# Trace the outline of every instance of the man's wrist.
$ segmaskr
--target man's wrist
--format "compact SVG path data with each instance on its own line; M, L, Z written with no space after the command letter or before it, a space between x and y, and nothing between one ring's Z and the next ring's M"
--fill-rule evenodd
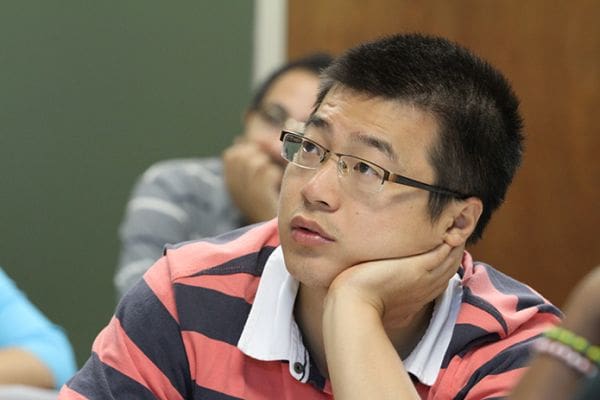
M334 281L329 289L324 301L324 316L328 312L347 312L362 317L371 316L381 320L384 310L384 306L381 301L370 297L356 288L348 285L338 284Z

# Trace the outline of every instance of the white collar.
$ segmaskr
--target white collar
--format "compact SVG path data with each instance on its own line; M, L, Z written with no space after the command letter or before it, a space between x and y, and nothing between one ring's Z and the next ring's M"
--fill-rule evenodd
M256 359L265 361L282 360L288 361L291 375L304 383L308 380L310 364L308 360L308 353L303 343L300 331L294 319L294 306L299 284L288 272L285 266L281 246L278 246L266 261L264 269L250 313L238 342L237 347L245 354Z
M432 386L437 377L453 333L454 328L462 300L462 282L457 273L450 280L446 290L436 299L432 316L428 327L424 335L417 345L409 355L403 362L407 371L418 378L420 382L428 386Z
M303 343L300 331L294 319L294 306L299 284L286 270L281 247L279 245L267 260L250 313L237 346L243 353L256 359L265 361L282 360L288 361L290 374L301 382L308 381L310 366L308 360L308 353ZM461 302L462 290L460 278L456 274L450 281L447 289L436 301L432 318L424 336L404 362L406 370L415 376L424 384L430 386L435 382L448 346Z

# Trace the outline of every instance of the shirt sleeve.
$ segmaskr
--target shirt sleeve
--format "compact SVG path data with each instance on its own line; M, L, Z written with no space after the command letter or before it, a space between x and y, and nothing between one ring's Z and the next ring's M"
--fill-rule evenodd
M93 343L91 356L79 372L60 390L59 399L155 399L174 400L188 398L192 389L191 376L176 310L173 291L166 257L162 257L122 299L115 314L107 326L102 330Z
M120 227L121 252L115 277L115 285L120 299L129 288L133 286L162 254L165 245L179 243L195 239L214 236L241 227L245 222L241 213L231 201L223 176L221 159L215 157L196 159L179 159L163 161L149 168L138 180L126 208L125 215Z
M530 358L530 348L532 343L538 336L540 328L531 326L531 328L520 330L501 340L494 340L492 333L488 339L493 341L487 344L483 343L466 353L457 355L452 359L441 378L437 380L427 398L446 398L470 400L498 399L507 397L519 380L526 369Z
M0 322L0 348L15 347L25 350L33 354L43 362L50 370L53 376L56 388L60 387L66 380L74 374L76 367L72 348L63 330L49 321L27 298L16 286L0 268Z
M169 163L159 163L146 171L137 181L131 196L127 204L124 217L119 230L121 249L115 277L115 284L119 298L138 281L154 262L160 258L165 244L176 243L189 240L189 216L185 206L185 184L176 166Z

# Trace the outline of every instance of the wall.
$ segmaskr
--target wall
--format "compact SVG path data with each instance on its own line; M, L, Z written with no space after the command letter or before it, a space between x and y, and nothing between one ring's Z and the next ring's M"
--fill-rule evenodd
M527 138L524 163L509 192L506 202L494 217L482 242L471 249L475 256L532 285L557 304L562 304L566 295L575 282L594 266L600 264L600 244L598 239L600 192L600 126L596 118L600 97L600 25L596 23L600 16L600 2L591 0L558 1L468 0L455 1L435 0L414 1L394 0L375 0L367 2L356 0L289 0L289 55L293 57L318 49L338 53L355 44L384 34L416 31L442 35L466 45L498 67L508 76L521 100Z
M126 200L135 178L150 164L160 159L218 154L240 129L242 109L249 99L252 39L253 2L187 1L63 1L59 2L17 0L0 2L0 263L47 315L66 329L76 349L79 363L88 357L92 339L113 313L115 298L112 281L118 251L117 230Z

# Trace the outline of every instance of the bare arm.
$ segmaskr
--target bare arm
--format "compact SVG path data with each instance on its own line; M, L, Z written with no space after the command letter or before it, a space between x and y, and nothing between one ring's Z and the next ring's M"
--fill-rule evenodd
M54 388L54 379L51 372L46 365L30 352L17 348L0 349L0 384L17 384L48 388Z
M417 256L394 260L386 260L363 264L350 268L338 276L331 286L327 295L323 319L324 338L328 368L336 399L342 400L371 398L384 399L418 399L419 397L390 336L390 332L395 332L408 326L413 322L413 317L443 292L451 276L455 273L460 261L462 249L456 248L452 250L448 245L442 245L427 253Z
M401 360L385 331L379 313L372 307L359 300L352 293L337 293L327 301L324 318L328 322L324 327L325 345L328 365L336 399L364 399L368 398L387 399L419 399L417 393Z

